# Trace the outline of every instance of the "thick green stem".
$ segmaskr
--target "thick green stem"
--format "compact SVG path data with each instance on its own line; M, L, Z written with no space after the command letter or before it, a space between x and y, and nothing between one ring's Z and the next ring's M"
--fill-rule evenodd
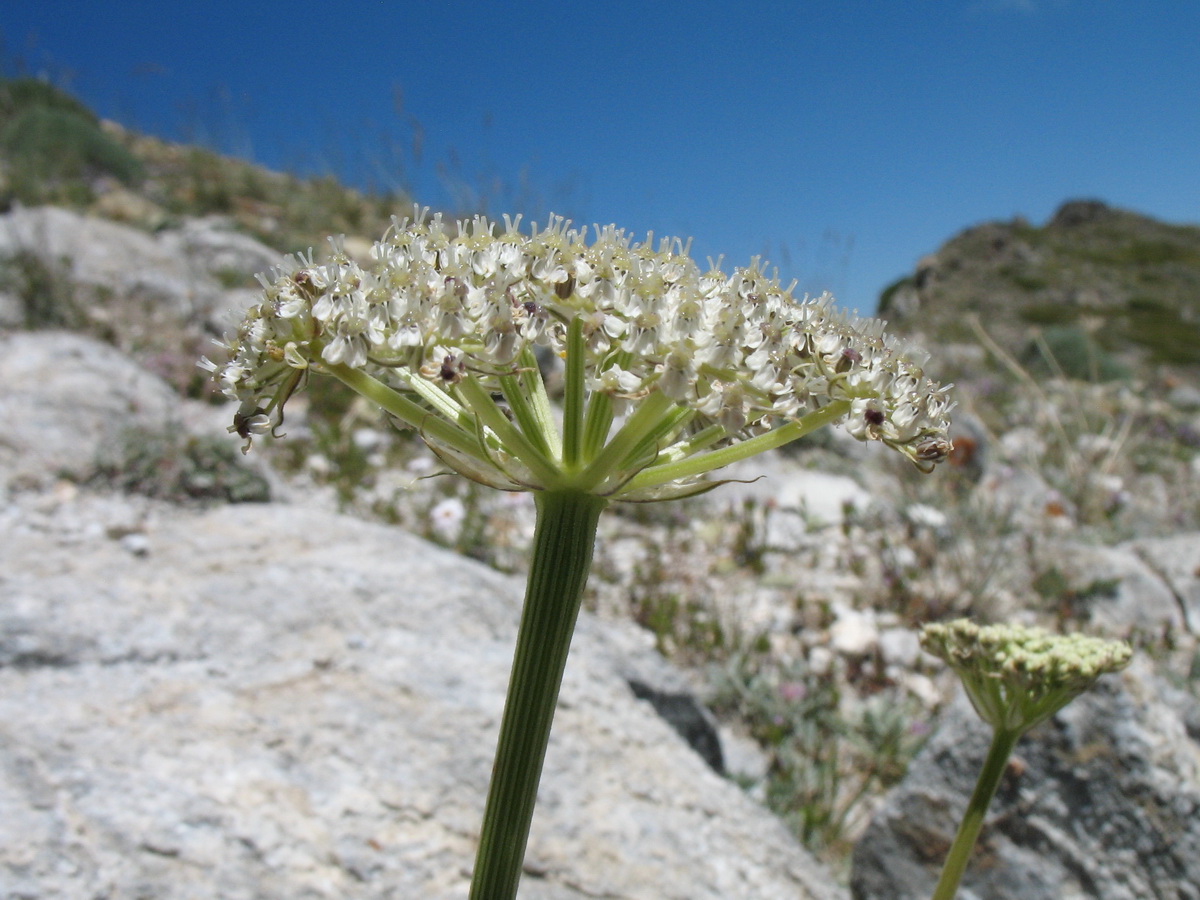
M602 498L572 491L548 491L535 494L537 521L523 611L470 892L470 900L510 900L516 896L543 763L562 677L591 561L598 518L606 503Z
M990 748L976 785L953 843L949 851L931 900L953 900L983 824L988 807L1001 781L1007 762L1020 735L1019 731L996 729Z

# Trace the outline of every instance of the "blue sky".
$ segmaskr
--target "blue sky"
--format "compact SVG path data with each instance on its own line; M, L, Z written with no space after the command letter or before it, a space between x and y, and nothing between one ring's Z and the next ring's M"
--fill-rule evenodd
M104 115L164 137L199 140L274 167L330 172L379 185L406 185L430 205L471 205L482 194L491 213L561 211L579 222L614 222L632 232L694 237L694 257L724 255L726 269L763 254L803 291L832 290L844 305L872 312L880 290L964 226L1020 214L1039 224L1066 198L1093 197L1173 222L1200 223L1200 2L1190 0L911 0L907 2L516 2L192 2L42 0L8 4L0 23L5 70L50 76Z

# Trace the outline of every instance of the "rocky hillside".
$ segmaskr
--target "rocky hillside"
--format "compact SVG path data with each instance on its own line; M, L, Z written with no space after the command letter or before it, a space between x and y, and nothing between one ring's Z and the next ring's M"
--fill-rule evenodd
M111 121L103 121L75 99L48 84L34 79L0 80L0 209L50 204L129 224L151 232L174 226L184 217L221 215L242 232L284 253L322 244L329 233L378 235L396 210L408 207L412 200L397 194L365 194L345 187L330 177L306 178L275 172L195 146L175 144L132 132ZM237 271L228 277L246 277Z
M880 298L880 314L898 328L923 334L932 345L974 340L967 317L978 316L992 336L1018 351L1034 326L1044 330L1058 348L1093 340L1099 349L1131 365L1162 364L1195 370L1200 364L1200 226L1168 224L1091 200L1066 202L1044 226L1035 226L1022 219L982 224L963 231L919 263L914 273L890 286Z

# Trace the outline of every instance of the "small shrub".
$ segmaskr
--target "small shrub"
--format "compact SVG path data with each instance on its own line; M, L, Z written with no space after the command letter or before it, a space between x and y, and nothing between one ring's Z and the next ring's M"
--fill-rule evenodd
M1022 291L1029 293L1036 293L1042 291L1051 286L1051 280L1042 273L1033 271L1026 267L1009 266L1001 270L1000 274Z
M1148 349L1153 359L1159 362L1183 365L1200 365L1200 325L1183 318L1177 310L1151 297L1135 296L1128 301L1127 311L1128 338Z
M66 264L52 265L33 252L22 250L0 262L0 275L19 300L23 313L23 326L29 329L48 329L53 328L82 329L86 324L86 316L77 296L75 285Z
M169 501L264 502L270 499L269 485L261 475L253 471L238 458L235 442L216 437L199 437L181 434L177 431L149 431L145 429L130 429L122 435L112 453L99 464L90 484Z
M0 80L0 126L7 124L14 116L30 108L51 109L75 114L95 124L99 123L97 117L84 105L68 94L45 81L33 78L18 78L7 80Z
M838 856L845 853L860 802L899 781L924 740L925 730L913 727L918 703L892 688L858 702L847 702L838 679L818 674L803 665L784 665L755 658L750 654L738 654L715 674L716 692L713 703L716 712L739 717L771 759L765 791L768 806L790 824L806 847Z

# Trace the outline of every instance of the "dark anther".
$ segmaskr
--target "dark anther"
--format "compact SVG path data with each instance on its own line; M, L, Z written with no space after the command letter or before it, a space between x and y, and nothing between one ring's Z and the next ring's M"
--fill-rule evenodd
M838 373L844 373L850 370L854 364L861 362L861 354L856 350L852 348L844 348L841 354L841 357L835 368Z
M882 425L885 419L884 413L880 410L868 408L864 415L866 421L869 425L876 426Z
M235 413L234 418L233 429L239 437L249 440L253 437L250 428L251 420L255 418L266 414L266 410L260 407L256 407L250 414L245 414L239 410Z
M571 274L566 280L555 285L555 292L558 298L565 300L571 296L574 291L576 284L576 278Z
M456 362L452 355L446 355L443 360L439 373L439 377L444 381L448 383L457 383L461 380L463 372L465 371L465 365L462 361Z

